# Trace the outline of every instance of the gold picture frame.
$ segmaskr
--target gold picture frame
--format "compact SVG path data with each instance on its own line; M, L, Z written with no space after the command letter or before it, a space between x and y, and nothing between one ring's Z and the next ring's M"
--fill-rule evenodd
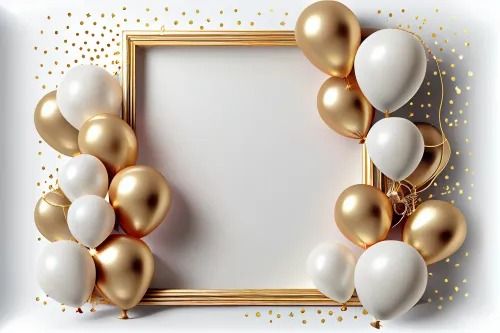
M277 46L296 47L294 31L160 31L124 31L122 43L122 66L123 104L122 117L134 130L136 123L136 52L139 47L170 46ZM261 305L297 305L338 306L342 305L331 300L315 289L219 289L215 290L183 289L149 289L139 305L146 305L165 306L169 305L180 306L238 306ZM363 144L362 155L363 172L362 179L363 183L373 184L373 167ZM345 305L352 306L361 306L358 297L354 295Z

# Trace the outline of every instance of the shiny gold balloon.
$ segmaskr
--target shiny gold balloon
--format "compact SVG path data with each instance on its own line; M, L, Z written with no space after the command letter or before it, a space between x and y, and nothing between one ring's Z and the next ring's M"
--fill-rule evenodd
M435 146L433 147L426 147L421 161L415 170L406 180L416 187L417 189L422 188L437 175L439 175L446 166L451 156L451 148L447 139L441 146L440 144L444 141L440 130L428 123L415 123L422 135L426 146Z
M106 167L110 178L122 169L135 164L137 159L138 149L137 139L133 130L125 121L115 115L107 114L99 114L86 121L81 128L78 137L78 145L81 152L92 155L101 160Z
M361 247L365 248L385 239L390 229L393 215L393 211L391 203L388 197L381 191L370 185L359 184L351 186L343 191L338 198L335 205L335 221L340 231L350 240L355 244Z
M52 242L60 240L74 240L74 239L69 230L66 219L69 207L71 203L64 195L61 190L57 189L42 196L38 201L35 207L34 214L34 218L36 226L40 233L48 240Z
M34 117L35 126L39 134L45 141L48 144L57 151L65 155L74 156L79 154L78 141L78 130L69 124L62 115L56 102L56 91L51 91L40 100L35 108Z
M116 217L122 228L127 234L137 238L141 238L153 231L165 218L170 207L171 201L171 194L170 189L164 177L153 168L145 166L133 166L120 171L112 180L109 190L109 198L112 205L115 210Z
M320 116L327 125L341 135L351 138L363 140L371 126L374 114L373 108L364 96L357 85L354 75L350 75L347 80L334 77L327 79L320 88L317 98L317 105Z
M306 56L314 65L327 74L338 77L346 77L350 72L352 68L356 51L360 43L361 37L361 29L358 20L351 10L339 2L333 1L319 1L306 8L300 15L297 21L295 29L295 37L298 45Z
M92 255L96 266L96 287L101 294L112 303L124 310L132 308L139 303L146 292L151 282L154 272L154 259L150 249L143 241L126 235L112 234L96 249L96 252Z
M414 247L423 257L427 264L431 264L444 259L448 257L458 250L463 243L465 239L467 231L466 221L461 211L450 203L438 200L427 200L420 204L416 209L409 217L403 229L403 241Z

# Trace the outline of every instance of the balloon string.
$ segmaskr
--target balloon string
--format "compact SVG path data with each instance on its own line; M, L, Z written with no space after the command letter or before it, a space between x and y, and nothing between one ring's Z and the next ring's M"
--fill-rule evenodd
M344 80L346 83L346 90L350 90L352 86L350 82L348 77L345 77Z
M386 193L390 200L393 206L393 211L401 218L391 227L393 228L402 222L405 216L410 215L415 211L416 205L418 198L417 193L415 187L410 182L402 181L404 182L394 181L390 180L387 193ZM398 209L398 205L402 204L404 208L401 212ZM405 195L405 189L409 193Z
M442 112L442 107L444 99L444 85L442 75L440 68L438 59L433 53L431 49L423 40L419 35L411 31L402 28L398 28L413 35L422 45L432 57L436 65L441 87L441 93L439 106L438 111L438 117L439 127L441 132L442 138L442 142L436 145L426 145L424 146L429 148L434 147L443 146L447 140L442 124L441 116Z
M400 30L406 31L414 36L423 46L432 57L436 65L438 75L441 89L440 99L438 111L438 119L439 127L441 134L442 140L439 144L433 145L424 145L425 148L432 148L441 147L441 153L439 161L438 166L442 163L443 159L445 143L449 142L443 128L442 121L442 110L444 98L444 86L442 74L439 64L439 60L433 53L431 49L423 40L419 35L411 31L404 29L400 28ZM428 189L434 182L442 171L437 168L433 173L431 178L425 187L415 191L415 194L418 194ZM409 182L410 183L414 189L416 187Z
M442 124L442 106L444 98L444 87L442 75L440 68L439 63L436 57L432 53L429 48L429 51L433 57L436 64L437 70L439 74L440 83L441 87L441 96L438 114L438 118L442 139L443 140L440 145L428 146L428 145L424 147L436 147L441 146L441 152L438 164L436 165L440 166L442 162L445 148L445 144L448 140L444 131ZM424 188L419 189L416 193L421 193L430 188L437 178L442 171L439 167L433 172L432 178Z

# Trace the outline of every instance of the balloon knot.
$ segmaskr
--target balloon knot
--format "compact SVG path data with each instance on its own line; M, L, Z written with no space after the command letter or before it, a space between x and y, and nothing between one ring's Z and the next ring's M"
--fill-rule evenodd
M380 329L382 326L379 320L376 320L370 323L370 325L376 329Z
M359 144L364 144L366 140L366 137L361 137L363 138L360 138Z
M128 314L128 310L124 309L122 309L120 314L119 319L123 319L124 320L129 319Z

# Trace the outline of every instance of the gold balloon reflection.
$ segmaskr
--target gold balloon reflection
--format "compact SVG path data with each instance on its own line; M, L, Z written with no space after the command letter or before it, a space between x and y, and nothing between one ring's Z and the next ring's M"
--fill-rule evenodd
M444 259L453 254L463 243L465 239L467 231L466 219L459 209L447 202L439 200L427 200L419 205L415 211L409 216L403 230L403 241L414 247L423 257L427 264L431 264Z
M35 127L39 134L44 140L48 144L57 151L68 156L74 156L79 154L78 141L78 130L69 124L62 115L56 101L56 91L51 91L42 98L38 103L35 109L34 116Z

